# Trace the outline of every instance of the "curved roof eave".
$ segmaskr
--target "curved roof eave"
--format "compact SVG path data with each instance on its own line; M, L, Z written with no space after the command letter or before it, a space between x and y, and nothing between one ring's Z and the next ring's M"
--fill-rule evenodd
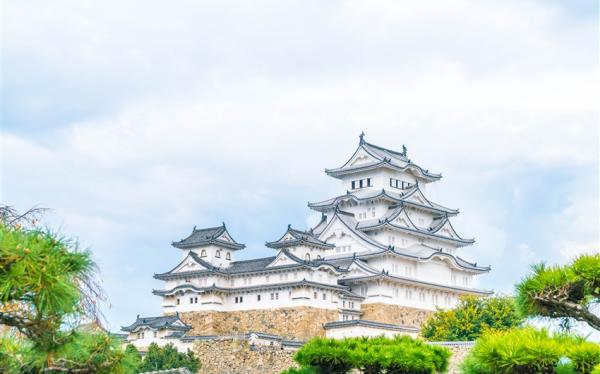
M172 295L182 290L191 290L197 292L205 292L216 291L226 293L232 293L244 291L250 291L258 289L270 289L301 286L311 286L335 290L342 291L349 291L349 287L341 285L334 285L310 281L304 279L300 281L249 286L245 287L237 287L227 288L214 285L207 287L197 287L193 285L179 285L168 290L152 290L153 294L161 296Z
M472 244L476 241L473 239L464 239L459 236L459 239L452 238L426 231L399 226L392 223L386 220L386 221L373 225L359 228L359 230L372 230L380 228L380 227L389 226L400 230L409 231L413 233L436 238L436 239L449 241L454 243L458 243L466 245Z
M335 178L339 178L347 174L370 170L381 167L387 167L394 170L403 172L409 170L415 170L418 172L418 176L428 182L436 181L442 178L442 174L434 174L426 171L416 164L410 163L405 166L396 165L386 160L384 161L380 161L373 163L347 168L325 169L326 174Z
M403 204L426 210L435 211L442 214L455 215L459 214L459 210L457 209L448 208L439 204L432 202L423 195L424 199L431 205L425 205L406 200L405 199L413 195L418 190L418 186L416 184L414 189L401 197L397 197L392 195L385 189L380 190L378 193L370 196L363 197L359 197L350 192L344 195L341 195L334 198L314 203L308 203L308 207L312 209L319 210L319 208L324 208L328 210L335 207L340 201L347 200L352 200L356 202L372 200L385 197L392 201Z
M387 274L380 273L382 274L375 275L356 277L343 278L339 281L346 282L360 281L380 278L389 279L401 281L408 283L415 284L420 284L435 288L445 289L467 293L483 295L489 295L493 294L493 291L476 289L472 289L461 287L456 287L437 283L418 280L410 278L402 277Z

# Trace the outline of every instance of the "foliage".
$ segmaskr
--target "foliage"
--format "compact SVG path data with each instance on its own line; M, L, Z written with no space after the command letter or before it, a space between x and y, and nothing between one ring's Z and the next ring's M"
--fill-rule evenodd
M67 372L88 373L126 373L135 372L135 359L120 348L120 344L105 333L77 331L74 327L82 317L98 319L97 301L102 295L93 278L95 266L88 252L78 251L75 243L58 237L53 233L36 228L34 219L27 215L19 215L9 208L0 206L0 329L6 333L0 337L0 372L13 373Z
M149 347L140 367L140 372L152 371L184 367L188 368L192 372L196 372L200 367L200 363L199 359L195 357L192 351L188 349L186 353L181 353L171 344L166 345L163 347L159 347L156 343L152 343Z
M297 352L294 358L296 362L300 364L303 371L288 371L288 373L310 373L311 368L316 373L346 373L353 369L357 369L366 374L384 373L405 374L403 373L424 374L443 372L447 370L450 353L446 348L429 345L419 340L404 336L399 336L392 338L379 337L371 338L348 338L341 340L322 338L312 339Z
M518 308L524 316L536 317L540 316L563 319L564 324L568 322L568 318L586 322L595 329L600 330L600 318L589 309L600 302L600 254L579 256L573 263L563 266L547 266L543 263L532 266L532 273L525 278L516 286L517 292L517 302Z
M487 333L478 339L472 350L462 364L463 374L480 374L493 373L497 374L522 373L590 373L594 366L600 364L600 345L586 341L582 338L575 336L563 334L550 335L546 330L537 330L528 326L528 328L516 329L505 331L495 331Z
M285 370L280 374L317 374L317 372L315 369L308 367L302 367L298 368L290 368Z
M421 333L424 338L433 341L469 341L474 340L480 336L485 332L491 330L504 330L518 326L522 323L522 319L518 313L513 299L509 297L498 297L482 298L471 296L466 296L461 299L456 308L447 310L438 310L425 322L421 329Z

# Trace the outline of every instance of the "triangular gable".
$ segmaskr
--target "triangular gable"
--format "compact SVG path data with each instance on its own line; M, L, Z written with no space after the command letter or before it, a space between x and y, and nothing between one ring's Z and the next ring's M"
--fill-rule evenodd
M233 238L232 238L229 234L226 230L216 239L219 239L228 242L234 242Z
M176 267L172 269L169 273L179 273L184 272L195 271L206 270L207 268L201 264L197 262L190 252Z
M362 261L355 259L350 265L347 270L353 275L351 276L358 275L372 275L380 273L375 269L366 264Z
M432 207L434 207L433 206L425 196L419 188L415 188L415 190L408 196L404 198L405 201L427 206Z
M185 327L187 326L184 322L179 319L174 322L170 325Z
M381 249L382 245L369 238L364 234L352 227L352 223L344 222L337 212L329 222L327 226L319 236L320 240L330 243L335 243L335 239L341 237L342 235L351 237L350 238L354 241L372 248L376 248ZM356 222L351 218L355 227Z
M370 162L379 162L380 158L376 155L373 154L364 148L363 144L361 142L351 157L340 168L341 169L348 167L358 166L367 164Z
M417 229L416 227L408 215L408 214L405 209L402 209L396 216L393 220L391 220L392 224L396 226L401 227L412 229Z
M287 265L294 264L298 264L297 260L291 257L284 251L280 251L272 262L267 265L266 267L271 267Z
M278 241L283 241L296 240L296 238L289 232L288 232Z
M356 166L358 166L374 162L378 162L380 160L375 159L375 158L365 151L363 147L359 147L358 149L345 166L351 167Z
M440 235L455 239L461 239L459 235L456 232L448 219L446 219L444 223L441 225L434 231L433 232L439 235Z

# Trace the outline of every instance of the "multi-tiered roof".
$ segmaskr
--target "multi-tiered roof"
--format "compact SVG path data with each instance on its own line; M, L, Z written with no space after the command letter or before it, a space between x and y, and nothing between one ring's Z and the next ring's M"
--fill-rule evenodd
M403 145L403 151L399 152L385 148L369 143L364 140L364 132L360 137L359 145L355 152L345 164L340 167L331 169L325 169L325 172L332 177L339 178L351 174L384 168L400 172L404 172L409 171L415 174L421 180L426 183L439 180L442 176L441 174L432 173L427 169L425 169L414 163L407 157L407 149ZM367 155L371 156L366 163L352 164L352 162L360 151L364 151Z

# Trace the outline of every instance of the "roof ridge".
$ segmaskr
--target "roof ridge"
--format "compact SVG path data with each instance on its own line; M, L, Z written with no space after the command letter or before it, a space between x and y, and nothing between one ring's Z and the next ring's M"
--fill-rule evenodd
M274 259L278 256L269 256L267 257L261 257L253 259L243 260L236 261L232 261L231 264L238 263L258 261L263 260L270 259Z

